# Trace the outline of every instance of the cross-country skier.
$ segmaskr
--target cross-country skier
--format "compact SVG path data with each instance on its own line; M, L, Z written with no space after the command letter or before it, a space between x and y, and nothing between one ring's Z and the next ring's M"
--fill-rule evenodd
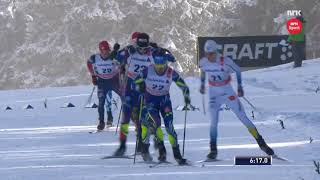
M125 85L123 99L123 110L120 131L120 147L116 151L114 155L117 156L123 156L126 150L126 140L127 138L130 119L131 119L135 122L137 134L137 141L138 145L137 152L140 152L141 148L141 128L139 116L142 97L141 93L132 88L134 85L134 80L144 68L148 67L154 61L151 54L153 50L149 43L149 35L145 33L134 33L132 37L133 41L133 44L128 46L119 52L116 59L123 65L121 66L126 66L126 73L124 83ZM174 59L173 55L168 54L168 59L173 61ZM135 34L138 34L137 38L134 38Z
M180 151L176 132L175 132L173 124L173 116L172 105L169 92L172 81L176 83L176 84L183 92L184 97L186 106L190 104L189 88L184 81L177 72L167 65L168 61L166 51L162 49L158 49L152 53L154 64L150 66L142 72L142 74L137 77L135 81L136 89L140 91L144 91L144 99L145 107L143 108L142 123L141 127L142 131L141 135L143 144L142 149L142 156L145 161L152 161L152 157L150 156L149 149L150 127L154 126L156 130L155 134L159 142L158 149L159 147L159 154L158 161L166 161L166 151L163 140L163 134L161 128L161 120L160 113L162 117L168 134L168 138L173 150L173 154L178 164L182 165L186 163L186 159L182 158Z
M260 147L266 154L270 155L274 155L274 151L267 145L265 141L259 133L257 129L253 123L249 120L241 103L239 97L244 96L244 92L242 87L241 72L240 67L233 62L230 58L222 56L217 50L217 45L215 41L211 40L207 40L204 46L205 57L200 60L201 78L201 82L200 93L205 94L205 84L206 76L208 77L209 93L209 107L211 116L210 139L210 151L206 158L211 159L216 159L217 155L217 127L219 116L219 109L222 104L226 104L236 115L239 119L248 129L250 133L255 139ZM231 85L231 73L235 72L236 74L238 86L238 94L236 94Z
M119 78L119 66L117 61L113 61L112 53L110 53L110 49L108 41L101 41L99 44L99 49L100 53L92 55L87 61L87 67L92 77L92 81L93 85L97 85L98 89L97 93L99 101L98 109L99 119L98 117L99 123L97 127L98 130L102 130L105 128L104 113L105 110L104 107L106 99L108 100L107 96L108 92L110 96L111 91L116 92L120 97ZM113 119L112 114L111 108L107 108L107 126L112 126ZM114 48L114 51L117 51L118 45L117 43ZM110 99L110 106L111 104L111 97Z
M137 77L141 70L149 66L152 62L151 49L149 46L149 36L145 33L139 33L136 42L136 44L127 46L126 48L118 53L116 58L121 64L126 66L126 74L124 78L126 79L124 87L123 102L123 110L121 123L120 130L120 146L113 155L118 156L123 156L126 150L126 142L129 129L129 124L131 118L136 126L137 136L138 150L141 149L141 128L139 120L140 104L141 104L142 96L140 93L132 89L133 85L133 80Z

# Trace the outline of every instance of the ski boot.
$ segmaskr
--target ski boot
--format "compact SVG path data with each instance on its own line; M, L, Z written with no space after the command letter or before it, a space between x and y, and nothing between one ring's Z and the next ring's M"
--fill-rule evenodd
M161 162L166 162L166 149L163 141L161 141L156 144L158 144L157 146L159 151L159 155L158 160Z
M99 125L98 123L97 129L98 131L102 131L105 127L105 123L104 120L99 120Z
M263 151L268 155L272 156L274 155L274 151L267 145L265 141L262 137L260 134L256 140L261 150Z
M120 156L124 156L124 155L126 151L126 145L125 141L120 141L120 147L115 151L114 156L118 156L116 157Z
M217 145L215 144L210 144L210 151L207 156L207 159L213 160L216 159L217 155Z
M113 122L113 118L112 111L107 111L107 127L112 127Z
M186 165L188 164L186 159L184 159L181 155L179 148L179 145L176 145L178 146L172 148L173 150L173 154L175 159L179 165Z
M149 148L150 144L147 144L141 143L142 149L141 147L142 152L141 150L141 155L144 161L147 162L151 162L153 159L149 152Z

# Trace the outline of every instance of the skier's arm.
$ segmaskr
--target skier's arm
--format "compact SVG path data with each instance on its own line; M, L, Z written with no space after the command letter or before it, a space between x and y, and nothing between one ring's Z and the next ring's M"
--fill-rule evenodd
M142 92L145 90L145 83L144 81L147 77L148 72L148 68L145 68L134 80L134 87L131 87L137 91Z
M95 75L93 67L95 55L92 55L87 61L87 68L90 73L92 76Z
M90 72L92 80L92 84L95 85L97 85L97 77L94 71L93 65L95 60L95 55L92 55L87 61L87 67L89 72Z
M240 67L229 58L226 57L225 60L226 65L231 71L236 73L237 83L238 83L238 87L242 87L242 80L241 71Z
M119 51L118 51L115 57L116 60L121 64L125 64L126 63L127 55L126 51L127 50L123 49Z
M140 72L138 76L136 77L134 81L136 83L134 84L139 84L143 82L144 82L145 78L146 79L148 71L147 72L147 68L144 69L144 70Z
M170 62L176 62L176 60L174 56L170 53L167 51L166 55L165 53L166 59Z
M205 86L206 77L206 73L202 70L200 70L200 74L201 86L205 87L203 86Z
M228 61L226 61L226 65L229 69L230 67L230 70L236 73L237 80L238 86L238 95L239 97L243 97L244 95L243 87L242 86L242 82L241 71L240 67L233 62L234 61L229 58L224 58Z
M203 60L200 60L199 65L200 63L200 93L203 94L205 93L205 88L206 74L204 70L203 71L204 63L203 65Z
M165 59L169 62L176 62L176 60L172 53L168 50L168 49L156 46L151 46L152 48L152 52L157 51L161 53L162 54L164 54Z
M110 54L108 58L109 59L113 60L114 59L115 59L120 48L120 45L117 43L115 43L113 47L113 49Z
M173 71L172 78L172 79L176 84L183 92L183 93L185 100L186 105L190 104L190 93L189 88L185 82L176 71Z
M127 46L121 50L119 51L118 52L116 56L116 60L117 60L122 64L126 64L127 62L127 60L131 53L132 54L136 52L136 51L135 47L133 45L129 45Z

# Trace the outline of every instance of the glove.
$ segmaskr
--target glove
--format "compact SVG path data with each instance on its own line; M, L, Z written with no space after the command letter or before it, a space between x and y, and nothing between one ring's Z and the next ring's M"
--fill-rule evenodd
M94 75L92 75L92 83L94 86L97 85L97 77Z
M205 85L203 83L200 87L200 90L199 90L201 94L205 94Z
M117 43L115 43L113 47L113 51L118 51L120 49L120 45Z
M131 89L141 93L144 91L144 86L145 88L144 83L132 83Z
M242 87L240 86L238 86L238 97L243 97L244 96L244 92Z
M149 45L154 48L158 48L158 47L157 43L153 42L150 42Z
M128 50L130 54L134 54L136 51L135 47L131 45L127 47Z
M190 105L191 101L189 95L185 95L184 98L185 104L186 106Z

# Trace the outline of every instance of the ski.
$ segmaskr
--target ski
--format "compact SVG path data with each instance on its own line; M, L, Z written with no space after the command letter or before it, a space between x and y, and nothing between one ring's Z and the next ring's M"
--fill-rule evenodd
M94 134L104 132L104 130L96 130L92 131L89 131L90 134Z
M195 161L193 165L192 163L192 166L199 167L205 167L206 165L211 163L223 161L224 160L218 159L202 159L204 160Z
M276 155L272 155L272 159L280 160L281 161L290 162L290 160L283 157L281 157L275 154Z
M105 156L100 159L133 159L133 157L131 156L125 155L121 156L117 156L112 155L108 156Z
M154 164L149 166L149 168L153 168L158 166L162 164L173 164L171 162L167 161L159 161Z
M150 168L165 167L180 166L190 166L199 167L195 165L190 161L185 162L187 163L182 164L178 164L167 161L163 162L156 162L148 167Z
M90 134L101 133L101 132L105 132L111 128L112 127L114 126L111 125L107 125L105 129L101 130L99 130L89 131Z
M152 160L153 161L141 161L135 162L141 164L145 164L152 165L157 164L157 162Z
M195 163L205 163L216 162L223 161L220 159L202 159L204 160L195 161Z

